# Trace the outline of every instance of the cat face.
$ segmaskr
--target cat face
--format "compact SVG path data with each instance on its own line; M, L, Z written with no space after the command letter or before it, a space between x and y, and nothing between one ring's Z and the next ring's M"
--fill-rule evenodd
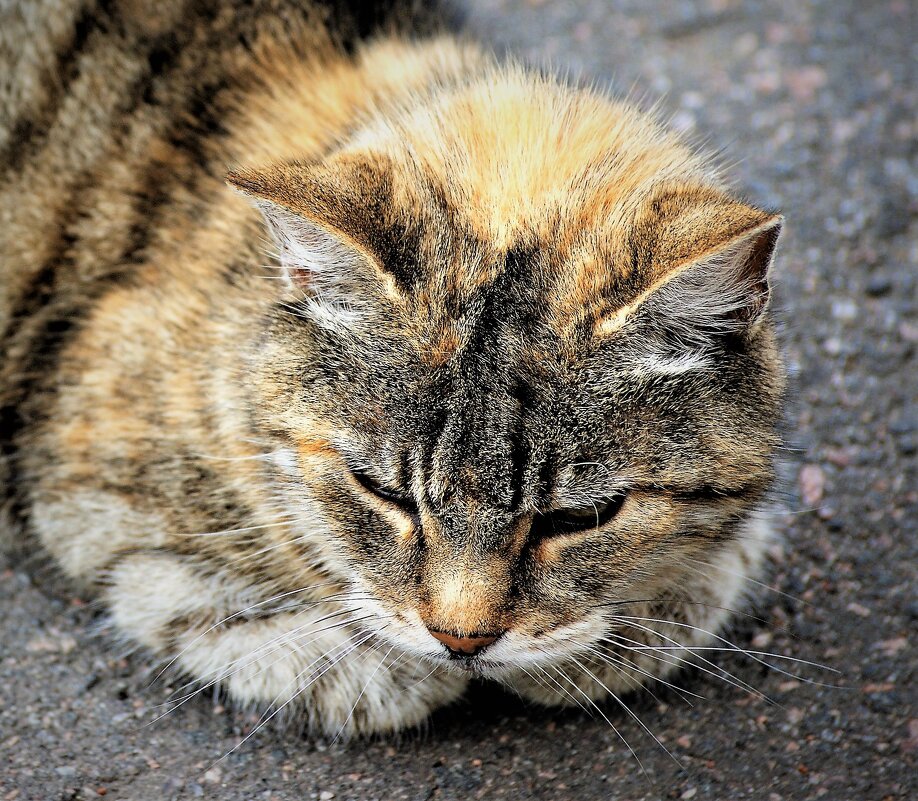
M279 248L285 282L252 360L262 424L284 442L286 495L327 531L325 558L349 581L385 636L415 654L493 676L574 652L606 633L609 609L624 602L679 596L686 561L717 550L762 498L770 481L782 377L770 328L763 315L768 300L767 272L781 220L731 198L687 150L631 111L584 93L510 74L502 83L467 87L436 106L366 130L322 163L235 172L229 179L262 209Z

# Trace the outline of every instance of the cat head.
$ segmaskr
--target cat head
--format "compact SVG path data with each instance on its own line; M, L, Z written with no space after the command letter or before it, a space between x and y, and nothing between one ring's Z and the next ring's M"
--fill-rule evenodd
M351 582L386 636L413 652L442 662L467 652L459 663L489 675L562 655L602 634L607 604L680 594L680 559L720 548L761 500L770 482L783 375L767 316L769 268L782 219L734 198L700 159L641 113L593 95L510 69L369 125L322 161L237 170L228 179L262 211L277 247L283 281L252 364L262 426L287 443L286 494L316 519L326 556Z

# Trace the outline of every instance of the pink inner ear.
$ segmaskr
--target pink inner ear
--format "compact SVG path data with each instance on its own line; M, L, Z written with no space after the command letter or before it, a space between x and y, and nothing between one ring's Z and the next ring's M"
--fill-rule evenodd
M324 278L334 283L335 276L343 277L342 273L353 272L355 265L361 258L360 254L325 227L270 201L256 201L257 205L264 215L268 228L279 250L281 265L295 283L306 288L313 287Z
M267 227L276 245L281 268L293 286L300 290L301 313L326 328L342 330L351 329L367 319L380 295L380 283L370 259L362 250L333 228L272 201L255 199L254 204L264 215Z

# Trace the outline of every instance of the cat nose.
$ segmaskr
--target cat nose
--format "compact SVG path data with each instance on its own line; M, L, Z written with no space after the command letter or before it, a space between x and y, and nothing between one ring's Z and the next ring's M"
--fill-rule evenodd
M467 657L474 656L497 640L500 634L462 637L429 628L429 633L449 650L451 656L460 657Z

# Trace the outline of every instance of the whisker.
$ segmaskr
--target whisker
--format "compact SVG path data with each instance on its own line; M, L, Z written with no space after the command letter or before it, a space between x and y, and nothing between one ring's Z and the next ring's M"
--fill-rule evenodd
M698 658L713 670L708 670L698 665L685 657L675 656L679 663L692 665L703 671L756 697L769 703L778 705L764 694L728 671L703 657ZM685 653L691 654L690 649L672 638L656 630L635 622L621 621L625 624L644 631L682 648ZM645 645L636 641L631 641L639 645ZM619 636L617 633L612 636Z
M746 650L721 636L702 628L681 622L638 617L618 616L619 618L627 620L643 620L649 622L656 622L688 629L702 633L725 645L725 650L731 650L748 656L755 661L768 668L788 677L808 681L805 677L798 676L766 662L755 654L758 652ZM805 660L797 660L791 657L782 657L784 658L836 673L840 673L836 669L823 665ZM779 658L783 658L776 655L768 654ZM813 683L819 685L819 681ZM824 685L830 687L833 685Z
M256 725L251 732L218 760L211 767L217 765L241 747L290 704L330 670L337 666L345 657L374 635L369 633L364 639L350 645L316 676L312 677L308 683L296 691L293 696L274 710L267 718L263 715L261 720ZM297 681L307 672L308 668L323 658L328 658L328 654L325 654L297 675L293 681Z
M245 554L229 563L235 566L246 562L264 554L284 547L288 547L298 542L310 541L315 535L311 533L305 533L291 539L284 540Z
M598 713L623 743L636 761L641 771L649 781L649 777L640 759L637 754L625 738L595 701L571 679L567 675L559 666L552 666L555 673L563 678L579 692Z
M225 536L230 535L277 527L287 525L294 520L292 513L289 519L280 519L276 522L228 529L190 534L184 536L191 538L205 538Z
M800 597L792 595L764 582L755 579L739 571L733 571L720 565L691 557L685 555L680 558L685 559L706 567L712 568L741 579L752 584L793 601L808 606L812 605ZM702 571L698 571L699 574L706 577Z
M627 713L637 722L640 726L656 743L681 769L682 766L673 754L669 751L652 731L628 705L614 693L587 667L581 664L579 660L575 657L571 657L573 662L584 671L605 690L612 699Z
M281 599L287 597L321 587L339 583L335 581L329 581L282 593L257 603L224 617L198 636L170 660L154 678L150 683L151 685L156 681L185 653L202 638L224 624L256 609Z
M320 635L346 627L362 619L349 617L318 629L310 629L309 625L314 625L338 617L347 616L358 610L344 609L324 616L310 623L295 627L260 645L256 649L220 668L210 671L207 675L214 675L213 683L218 683L231 678L254 663L277 652L289 644L298 650L320 640ZM254 675L258 675L283 660L284 655L257 671ZM302 642L304 637L312 637L312 639ZM197 681L191 681L186 686L191 686ZM232 667L232 672L225 672Z
M700 664L688 657L672 655L671 659L665 657L670 656L664 651L662 655L647 649L641 653L663 664L681 669L686 667L690 667L712 677L757 699L776 706L780 706L766 695L749 684L715 663L702 659L710 668ZM680 650L691 656L693 655L689 648L685 647ZM625 649L627 645L622 644Z
M345 720L331 742L336 743L352 718L357 707L373 679L396 646L392 645L384 655L375 669L370 674L362 689L355 700Z
M309 663L289 682L282 688L281 693L297 681L304 675L313 667L321 661L322 659L327 657L329 653L333 653L340 648L345 647L349 643L356 637L360 636L363 632L356 632L351 635L342 643L340 643L334 647L331 651L321 654ZM210 686L216 686L219 682L224 681L228 678L235 674L238 670L228 676L221 675L216 679L209 683L208 685L201 688L192 693L181 701L175 708L183 704L201 692L205 690ZM255 675L260 675L264 670L268 669L272 666L278 662L283 660L276 660L258 671ZM301 693L298 690L284 705L284 706L294 700ZM301 647L299 647L297 643L291 643L297 651L301 653ZM170 709L162 715L157 720L174 710ZM318 640L320 638L316 638L308 643L302 645L308 645ZM280 693L275 699L275 703L278 697L280 697ZM253 660L249 660L251 661L247 664L251 664ZM324 675L324 671L320 675L318 676ZM255 733L254 730L250 735ZM273 704L268 707L270 708ZM256 659L261 657L256 657ZM262 720L264 717L262 715ZM241 743L236 746L241 745ZM227 753L224 757L228 755ZM240 670L243 668L239 668ZM307 688L303 688L304 690ZM156 722L155 720L152 722Z
M679 657L667 658L656 653L654 648L649 648L643 655L653 659L662 664L677 668L683 667L685 665L690 665L717 678L723 678L719 674L699 666L687 659ZM638 641L627 638L615 632L612 636L618 638L614 640L605 637L599 638L599 642L605 642L620 648L627 650L631 650L629 643L638 643Z
M743 610L699 601L694 601L678 596L657 596L653 597L602 602L594 605L593 609L600 609L606 607L610 607L646 604L660 604L667 603L679 605L696 606L727 612L734 616L740 616L764 625L768 622L763 618Z
M587 651L592 657L599 660L607 667L614 671L627 686L625 691L630 692L639 689L649 693L654 700L660 703L660 701L646 683L639 682L624 666L624 662L617 662L604 655L597 649L593 647L589 647Z
M620 654L610 654L594 647L588 647L589 651L604 661L611 659L619 660L620 667L619 671L626 675L626 671L633 670L653 681L658 682L675 692L686 703L691 707L695 706L685 695L689 695L700 700L706 700L704 696L679 687L644 669ZM638 682L632 678L638 686L649 692L655 700L660 701L649 689L646 684ZM605 638L600 638L601 641L612 642ZM628 650L637 650L631 648Z
M280 449L276 449L271 451L247 456L218 456L199 452L195 452L191 454L193 458L202 459L210 461L237 462L248 461L269 461L276 456Z
M304 643L299 640L305 636L319 635L361 622L371 616L365 618L350 618L319 629L309 629L305 626L297 627L257 647L252 651L228 664L210 671L179 688L178 692L197 684L209 675L214 677L180 699L173 699L170 708L150 723L156 722L199 694L230 679L256 662L275 653L290 644L298 649L318 641L322 637L316 636ZM314 625L332 618L351 613L357 610L342 610L314 621L309 625ZM283 656L259 669L254 675L259 675L287 657Z
M652 648L656 650L686 650L691 652L706 651L739 653L746 655L754 655L788 661L833 672L840 673L837 669L815 662L776 653L758 650L743 649L738 647L704 646L696 646L686 645L684 646L638 646L631 649L637 651Z
M364 623L373 619L375 615L367 615L363 617L345 619L332 626L326 627L317 631L307 630L305 626L277 638L274 646L269 651L257 653L255 658L239 669L247 667L253 662L277 652L288 645L300 654L303 649L319 641L321 637L312 635L325 633L349 626ZM254 675L259 675L285 659L285 654L257 671ZM374 636L378 636L379 631L364 627L360 627L360 631L368 633ZM308 640L303 641L303 637L312 637ZM222 676L219 680L224 680ZM351 612L356 610L347 610Z
M400 695L420 685L434 674L438 668L435 664L425 675L406 687L401 688L397 694ZM415 667L415 671L412 677L416 676L417 671L417 667L420 662L416 660Z
M578 699L567 690L544 668L537 663L535 663L531 666L538 670L557 687L557 689L561 692L593 718L593 712Z

